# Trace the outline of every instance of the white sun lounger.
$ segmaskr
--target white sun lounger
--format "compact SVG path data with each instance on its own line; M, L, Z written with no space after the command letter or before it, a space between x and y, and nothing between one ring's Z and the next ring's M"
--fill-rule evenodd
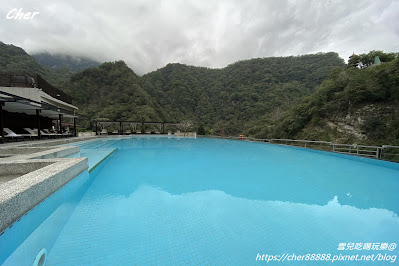
M23 136L19 134L17 134L8 128L4 128L4 132L8 134L4 136L6 139L15 139L17 142L18 138L23 138Z
M54 136L61 137L63 136L63 134L55 133L50 132L48 129L43 129L44 133L47 134Z
M10 137L8 136L12 137L14 134L18 136L19 137L28 137L30 138L35 137L37 136L33 136L30 134L17 134L10 129L8 128L4 128L4 132L7 133L7 136L4 137Z
M30 128L23 128L24 130L30 134L30 135L38 137L36 136L39 134Z
M26 131L32 135L36 137L38 137L38 133L33 130L30 128L22 128ZM41 130L40 131L41 136L43 136L50 137L51 135L46 133Z
M42 130L40 130L41 137L42 136L50 137L54 137L57 135L53 134L50 134L46 133Z

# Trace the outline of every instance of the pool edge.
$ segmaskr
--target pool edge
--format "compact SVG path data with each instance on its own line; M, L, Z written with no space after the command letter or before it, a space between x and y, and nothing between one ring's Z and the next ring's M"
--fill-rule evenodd
M91 168L87 171L90 173L96 168L106 159L113 153L117 150L119 149L117 148L116 148L113 150L107 155L96 164Z

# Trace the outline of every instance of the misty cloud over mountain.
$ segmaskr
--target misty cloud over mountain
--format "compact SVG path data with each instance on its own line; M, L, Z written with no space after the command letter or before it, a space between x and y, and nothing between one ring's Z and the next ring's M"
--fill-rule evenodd
M345 60L352 52L361 53L376 49L389 52L399 50L399 33L397 25L399 15L399 1L383 0L357 1L353 0L307 1L273 1L257 0L245 1L233 0L211 1L142 0L138 1L81 1L73 0L69 1L51 0L36 1L18 0L14 1L4 0L0 8L0 31L1 41L21 46L29 53L47 52L89 57L100 62L122 59L140 75L174 62L207 67L223 67L238 60L258 57L281 56L333 51L338 52ZM14 8L22 8L24 12L40 12L37 16L30 20L6 19L7 13Z

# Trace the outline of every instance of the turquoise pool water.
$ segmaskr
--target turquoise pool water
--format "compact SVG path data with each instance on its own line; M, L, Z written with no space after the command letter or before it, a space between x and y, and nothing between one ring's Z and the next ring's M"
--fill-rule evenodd
M38 251L44 246L48 251L48 265L137 265L216 264L249 265L266 262L256 258L266 254L275 256L317 254L348 255L374 255L391 256L391 260L383 262L389 264L398 254L399 248L392 248L399 240L399 168L398 164L296 148L260 143L213 139L184 139L161 137L137 137L121 139L113 139L80 143L82 149L118 149L90 174L85 173L75 179L45 201L0 236L0 262L9 265L32 263ZM367 261L337 261L341 263L364 265ZM317 263L311 260L295 262L300 265ZM348 250L337 249L343 242ZM374 244L374 249L367 250L368 244Z
M102 139L100 140L93 140L87 141L77 144L73 143L62 145L63 146L80 146L80 152L64 157L66 158L88 157L89 162L89 172L95 167L106 157L110 154L116 150L115 146L119 140L117 139Z

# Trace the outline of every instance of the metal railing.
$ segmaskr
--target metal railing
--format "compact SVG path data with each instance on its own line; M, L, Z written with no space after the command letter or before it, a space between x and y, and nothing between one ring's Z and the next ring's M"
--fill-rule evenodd
M348 144L339 144L333 143L331 144L332 148L332 151L335 152L346 154L356 155L360 156L376 158L380 158L382 147L376 146L359 145L353 144L352 145Z
M224 137L220 136L205 136L203 137L222 138L236 140L250 141L259 142L263 142L282 145L292 146L296 146L327 151L344 154L373 158L399 162L399 146L386 145L380 146L359 145L355 144L342 144L325 141L296 140L288 139L261 139L246 137L242 137L228 136Z
M0 86L5 87L28 87L33 88L36 86L36 82L34 78L33 78L28 74L24 73L16 74L4 73L0 73Z
M399 146L385 145L383 145L382 148L380 158L386 160L392 161L399 162Z
M297 146L301 147L318 149L325 150L331 150L330 145L332 144L331 142L323 141L317 141L301 140L281 139L270 139L270 143L280 144L292 146Z

